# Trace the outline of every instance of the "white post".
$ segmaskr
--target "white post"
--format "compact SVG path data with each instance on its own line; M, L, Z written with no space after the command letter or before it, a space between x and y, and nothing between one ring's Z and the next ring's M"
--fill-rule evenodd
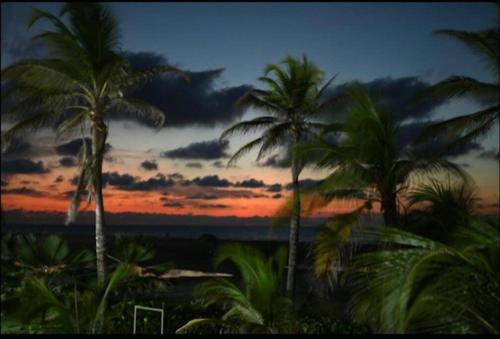
M154 308L137 305L135 305L134 307L134 311L133 330L133 334L136 334L137 312L138 309L140 309L148 311L159 312L161 315L161 327L160 334L163 334L164 330L164 310L161 308Z

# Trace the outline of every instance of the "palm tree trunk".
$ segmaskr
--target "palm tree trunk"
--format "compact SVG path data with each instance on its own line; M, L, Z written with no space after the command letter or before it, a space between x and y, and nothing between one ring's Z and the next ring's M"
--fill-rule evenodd
M293 196L293 203L290 227L289 240L289 247L288 266L286 286L286 293L293 301L294 297L295 287L296 269L297 253L299 236L300 218L300 200L299 173L300 173L298 161L294 150L292 153L292 174ZM298 137L296 137L294 141L294 148L298 141Z
M97 279L99 286L104 286L106 279L107 272L106 261L105 235L104 234L105 220L102 190L102 168L104 148L107 135L107 127L102 119L96 120L93 125L92 138L92 149L94 165L93 172L95 176L94 179L94 196L96 208L95 211L95 223L96 253ZM105 306L98 311L96 316L97 320L93 332L98 334L102 331Z
M399 220L397 208L396 203L396 196L392 192L382 196L382 202L381 206L383 210L383 214L384 222L385 224L390 226L397 227L399 223L398 220Z
M104 208L102 192L102 172L103 152L106 136L107 136L106 127L103 122L100 124L95 124L93 129L92 142L92 148L94 163L93 171L95 175L94 181L94 185L95 213L95 224L97 272L98 283L101 285L104 284L106 277L105 250L105 242L104 229L105 225L104 214Z

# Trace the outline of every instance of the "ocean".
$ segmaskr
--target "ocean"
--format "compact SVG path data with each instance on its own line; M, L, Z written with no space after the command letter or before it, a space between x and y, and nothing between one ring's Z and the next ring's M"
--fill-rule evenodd
M281 227L276 229L266 226L190 226L173 226L169 225L165 226L153 225L142 226L124 225L106 225L106 234L142 235L147 236L176 238L197 239L205 235L212 235L219 239L232 240L265 241L288 241L288 227ZM50 233L56 233L72 235L90 235L94 234L94 225L73 225L69 226L59 225L42 225L24 224L16 225L8 224L2 226L2 232L29 233L41 234ZM305 242L311 242L320 228L319 226L304 226L300 228L299 240Z

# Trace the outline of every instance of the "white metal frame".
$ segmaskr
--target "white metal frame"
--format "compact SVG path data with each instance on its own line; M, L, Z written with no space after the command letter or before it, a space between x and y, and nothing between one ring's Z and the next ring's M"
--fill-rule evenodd
M137 305L134 306L134 311L133 330L133 334L136 334L136 326L137 320L136 322L137 317L136 317L138 308L139 309L148 311L152 311L161 313L161 330L160 334L163 334L164 328L164 310L160 308L154 308Z

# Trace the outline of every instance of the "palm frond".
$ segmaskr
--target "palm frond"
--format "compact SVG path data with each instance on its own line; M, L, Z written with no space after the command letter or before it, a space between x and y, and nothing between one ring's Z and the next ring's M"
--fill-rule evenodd
M232 155L227 164L227 167L230 167L235 164L236 161L244 155L250 151L255 148L264 141L264 137L260 137L250 142L243 146L233 155Z
M235 133L247 134L248 133L273 124L279 120L272 116L263 116L247 121L243 121L233 125L229 128L224 131L219 138L219 141L222 141L227 138L231 136Z

